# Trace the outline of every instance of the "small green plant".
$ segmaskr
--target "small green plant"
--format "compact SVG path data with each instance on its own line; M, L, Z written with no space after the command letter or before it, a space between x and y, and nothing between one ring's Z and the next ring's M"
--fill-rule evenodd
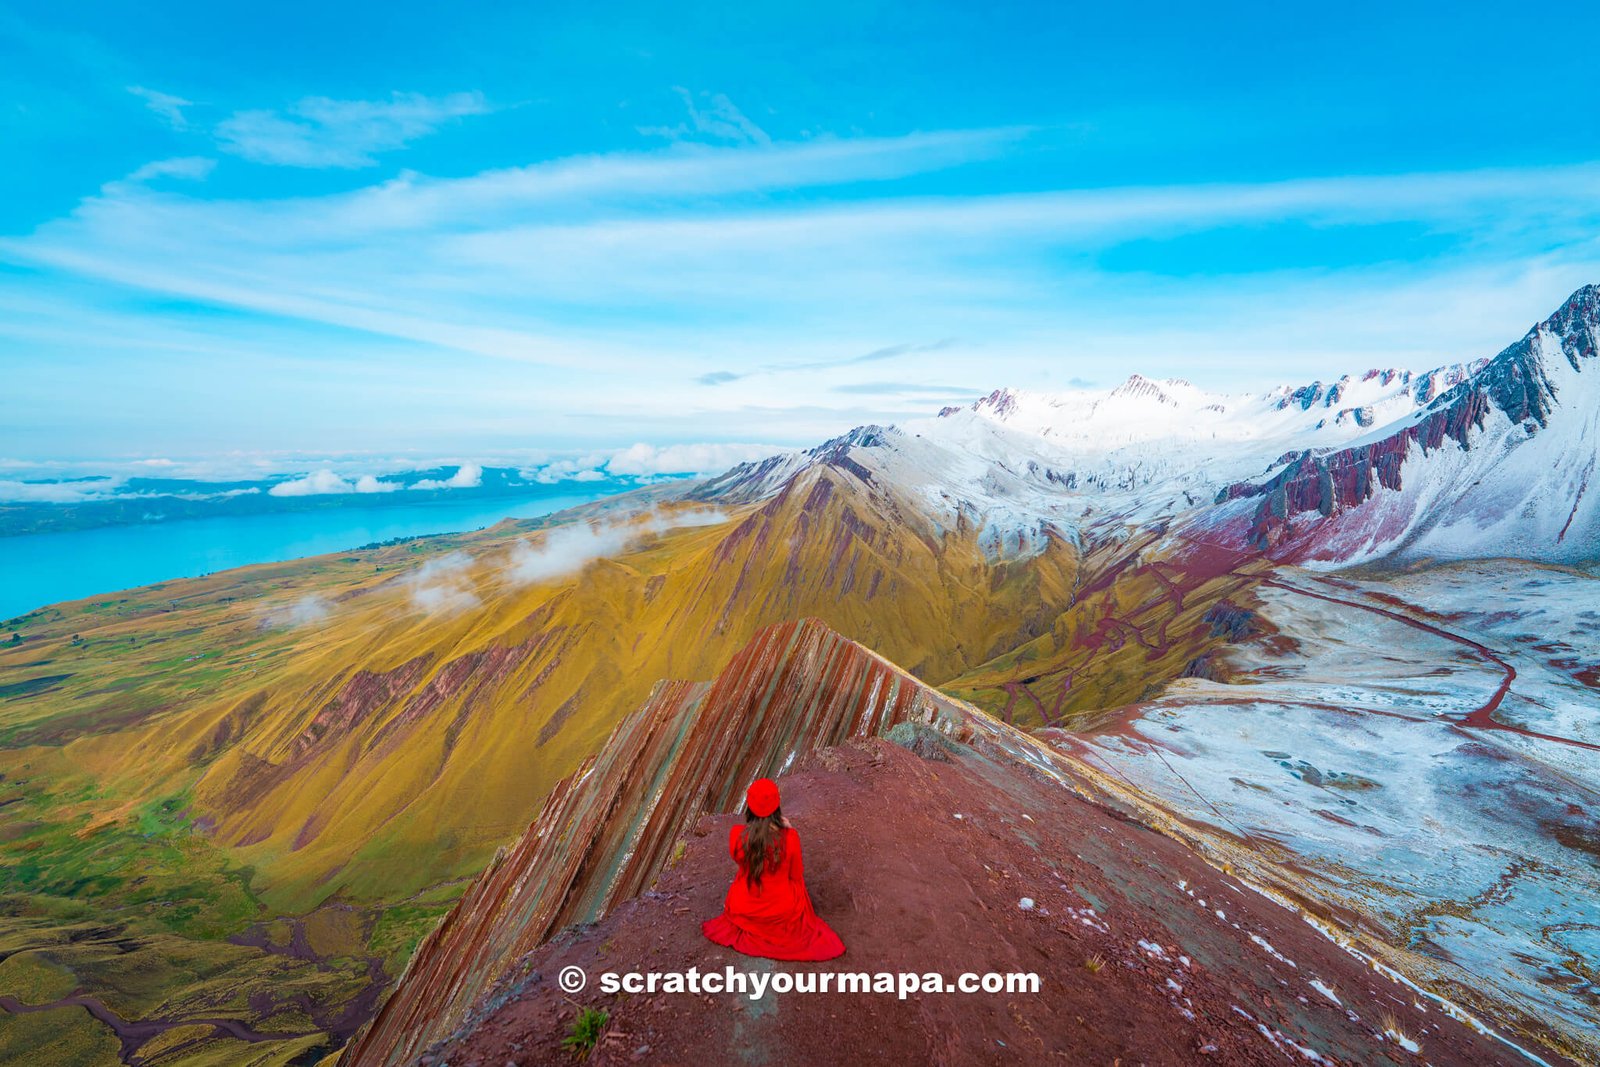
M609 1011L605 1009L582 1008L561 1043L564 1048L574 1053L579 1059L583 1059L592 1051L609 1020Z
M685 840L680 839L676 842L668 862L668 866L674 866L681 861L686 853L687 845Z
M1103 968L1107 961L1103 955L1098 953L1084 960L1084 967L1091 973L1099 973Z

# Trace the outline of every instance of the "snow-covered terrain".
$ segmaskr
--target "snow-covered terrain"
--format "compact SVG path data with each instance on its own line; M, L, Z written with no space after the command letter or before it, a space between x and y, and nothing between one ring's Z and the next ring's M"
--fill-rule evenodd
M1082 756L1130 781L1171 809L1272 850L1287 850L1319 896L1353 912L1381 919L1393 941L1441 963L1439 978L1487 983L1528 1015L1591 1036L1599 993L1590 966L1600 948L1600 836L1595 823L1600 797L1600 576L1524 563L1453 564L1389 581L1326 580L1306 571L1287 571L1259 592L1261 616L1276 634L1230 648L1234 685L1190 678L1172 686L1130 723L1112 733L1061 739Z
M1181 380L1154 381L1135 375L1114 389L1041 394L1002 388L971 404L896 427L865 426L816 448L738 467L705 485L699 494L720 499L760 499L810 464L848 460L920 502L942 526L965 522L983 526L997 554L1028 552L1048 531L1074 538L1082 525L1107 520L1134 524L1155 521L1211 504L1219 489L1242 479L1266 475L1287 454L1309 449L1333 450L1363 435L1377 421L1392 421L1418 410L1443 387L1466 378L1470 368L1457 365L1418 376L1404 370L1371 370L1360 376L1236 395L1209 393Z

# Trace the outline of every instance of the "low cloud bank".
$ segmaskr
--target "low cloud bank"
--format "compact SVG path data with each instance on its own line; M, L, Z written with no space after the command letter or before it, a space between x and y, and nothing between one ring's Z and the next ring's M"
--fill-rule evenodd
M261 489L255 487L237 488L212 492L170 492L130 491L122 481L108 478L61 481L21 481L0 479L0 503L21 504L75 504L108 501L146 500L155 501L170 499L189 501L221 500L260 493Z
M415 490L436 489L473 488L481 487L483 470L481 466L475 463L465 463L459 466L455 474L447 479L423 479L412 484L409 488Z
M332 494L365 494L395 491L403 487L398 483L382 481L371 475L363 475L352 481L326 468L273 486L268 491L269 495L280 497L291 497Z
M640 442L626 448L553 460L526 474L535 480L548 483L567 481L596 481L611 477L648 479L674 476L718 474L741 463L759 460L786 451L782 446L753 443L683 443L660 446Z
M365 474L352 478L340 475L327 467L301 477L280 483L268 489L269 495L281 497L339 494L362 494L385 493L406 490L428 490L470 488L479 488L482 483L483 468L478 463L462 463L453 475L446 479L421 479L409 485L394 480L383 480L371 474Z
M107 480L50 482L33 482L13 480L0 480L0 502L21 503L75 503L109 498L115 494L116 484Z
M618 555L639 539L678 528L713 525L727 521L727 514L717 509L699 509L670 513L652 512L640 519L636 517L603 524L582 524L552 528L538 543L522 540L513 545L507 574L515 584L533 584L574 573L593 561Z
M466 553L456 552L427 562L403 578L414 606L430 614L451 614L477 607L480 603L468 575L473 561Z
M277 628L296 628L321 622L331 614L335 605L325 597L318 594L308 594L290 604L268 612L262 618L262 626Z
M607 470L614 475L706 474L719 473L739 463L762 458L783 450L772 446L753 444L728 444L718 443L676 444L659 447L644 443L638 443L615 454L607 463Z
M616 481L620 489L677 477L715 475L741 463L759 460L788 450L782 446L756 443L679 443L660 446L641 442L627 447L574 453L537 450L492 455L481 462L357 454L344 458L297 457L279 453L233 453L201 460L176 460L162 457L97 461L29 461L0 459L0 503L69 504L136 497L199 500L259 493L282 499L330 495L367 495L483 488L486 484L511 489L522 486ZM442 477L421 474L453 467L454 472ZM129 479L147 479L137 491L129 490ZM294 476L273 472L298 469Z

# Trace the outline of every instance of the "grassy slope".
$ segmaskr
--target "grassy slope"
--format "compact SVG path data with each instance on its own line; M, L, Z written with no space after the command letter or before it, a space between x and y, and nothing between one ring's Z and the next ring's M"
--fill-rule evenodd
M343 1025L380 961L388 976L490 854L525 828L550 784L572 769L661 678L708 678L763 625L813 615L917 673L1026 723L1032 706L1078 710L1130 699L1176 675L1205 642L1204 605L1225 593L1226 579L1180 606L1158 594L1148 567L1123 564L1146 545L1121 545L1084 561L1064 542L1027 561L987 561L972 530L937 533L920 525L913 510L833 467L810 470L771 501L734 510L725 523L644 535L623 554L557 580L519 586L507 576L510 546L540 522L240 571L51 608L10 625L27 639L1 651L0 709L0 947L0 980L17 968L54 968L128 1018L241 1018L260 1031L314 1033ZM471 610L423 611L405 574L463 553L471 563L432 583L476 598ZM1182 615L1159 658L1135 641L1098 638L1107 602L1145 628ZM170 1037L164 1059L198 1062L231 1040ZM25 1017L31 1033L53 1018L62 1041L76 1041L85 1013L75 1009ZM262 625L314 594L328 614L302 626ZM291 1055L299 1041L251 1046L252 1053ZM1076 671L1066 704L1054 701Z

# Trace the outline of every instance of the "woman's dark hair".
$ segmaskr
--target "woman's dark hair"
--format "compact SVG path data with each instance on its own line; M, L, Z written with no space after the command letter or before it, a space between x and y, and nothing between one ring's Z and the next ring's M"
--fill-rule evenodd
M746 827L743 837L740 866L752 888L758 888L763 874L776 870L781 855L782 833L782 808L777 808L767 817L758 817L747 806L745 810Z

